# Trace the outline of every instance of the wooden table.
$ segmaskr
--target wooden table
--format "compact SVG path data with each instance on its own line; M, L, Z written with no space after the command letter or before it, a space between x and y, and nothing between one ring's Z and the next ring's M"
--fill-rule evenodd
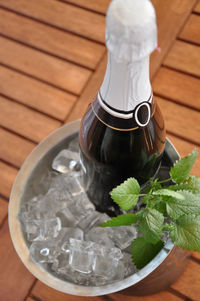
M190 262L185 272L176 283L171 286L168 290L152 296L142 297L122 297L116 294L103 297L89 298L83 298L60 293L46 286L32 276L23 265L13 249L9 234L7 216L8 200L13 182L20 167L27 156L36 145L51 132L65 123L80 118L101 84L105 69L106 61L106 50L104 44L105 13L110 0L0 0L0 227L0 265L1 269L0 282L0 301L64 301L81 300L140 301L158 301L200 300L200 253L193 252ZM200 74L200 51L198 45L200 41L200 1L194 0L153 0L157 13L159 40L159 44L162 49L162 53L154 52L151 58L151 76L154 92L165 118L168 136L177 148L181 155L185 155L195 147L200 145L200 84L198 78ZM200 176L200 159L193 170L196 175Z

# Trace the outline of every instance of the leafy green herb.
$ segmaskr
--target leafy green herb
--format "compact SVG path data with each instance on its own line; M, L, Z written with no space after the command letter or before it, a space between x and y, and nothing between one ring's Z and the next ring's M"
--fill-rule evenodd
M140 188L139 184L135 178L130 178L120 185L112 190L111 195L113 201L117 203L122 210L129 210L135 207L140 197L145 205L145 207L135 214L130 213L118 216L108 221L101 225L103 227L112 227L136 224L139 232L139 237L134 240L131 245L131 252L134 263L139 269L145 266L149 261L153 259L162 248L164 243L161 238L163 232L168 232L174 244L184 249L200 251L200 179L189 174L194 164L198 154L196 149L192 153L176 162L170 171L170 178L165 180L159 181L159 179L150 182L144 193L140 193ZM163 187L161 184L172 181L176 184Z
M123 214L125 215L121 215L110 220L109 220L101 225L103 227L111 227L122 226L126 226L131 225L136 223L138 219L138 214Z
M124 210L128 210L132 208L137 204L139 196L140 190L140 186L137 180L133 178L130 178L123 183L112 190L111 195L112 198L114 202L115 202Z
M138 237L132 242L131 247L131 254L133 261L136 265L138 269L141 269L153 259L163 247L164 243L161 241L157 242L157 244L153 244L149 243L142 237Z
M178 161L177 161L171 169L170 172L171 178L174 182L178 184L183 182L187 179L192 168L198 155L198 152L195 148L192 153Z
M168 198L166 201L166 207L169 217L175 220L181 216L183 215L192 214L200 214L200 195L198 194L194 194L188 191L184 190L179 192L183 197L183 199L182 200L177 198Z
M145 240L146 241L153 244L157 243L160 239L162 233L162 229L164 221L164 217L162 213L161 213L155 209L148 208L147 210L146 208L144 215L139 224L138 230L139 228L139 230L142 234Z
M179 218L173 226L174 226L170 233L170 236L172 240L175 244L181 248L195 251L199 251L200 249L200 216L190 215L184 215Z

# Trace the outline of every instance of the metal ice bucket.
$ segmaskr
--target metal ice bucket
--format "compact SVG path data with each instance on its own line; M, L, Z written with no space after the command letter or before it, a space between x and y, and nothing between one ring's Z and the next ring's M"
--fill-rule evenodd
M18 174L12 189L9 206L9 224L11 237L16 251L24 264L27 268L34 276L47 285L59 291L70 294L80 296L95 296L108 294L117 292L128 295L148 295L165 289L178 278L183 271L187 263L187 258L189 257L189 253L175 247L169 239L164 247L151 262L138 272L130 276L123 280L110 284L98 287L84 286L71 283L58 278L49 271L44 269L38 264L33 263L29 258L29 254L28 243L24 237L18 217L21 204L26 200L34 196L35 192L34 190L40 178L47 170L51 168L51 164L52 160L61 149L66 148L67 143L78 133L80 121L75 121L64 126L55 131L40 143L33 151L26 160ZM165 151L165 158L170 166L180 157L172 144L167 139Z

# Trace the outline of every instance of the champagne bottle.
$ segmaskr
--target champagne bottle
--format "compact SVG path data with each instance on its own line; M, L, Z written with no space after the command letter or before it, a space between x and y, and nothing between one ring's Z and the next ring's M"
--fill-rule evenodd
M135 177L141 185L145 185L151 177L155 177L159 169L165 144L165 125L158 105L153 96L149 76L149 57L151 53L157 47L157 31L155 11L149 0L113 0L109 6L106 18L106 44L108 51L108 63L103 83L82 119L79 136L81 155L81 163L83 168L85 188L89 197L99 211L108 213L111 217L120 213L118 207L112 200L109 193L112 189L130 177Z

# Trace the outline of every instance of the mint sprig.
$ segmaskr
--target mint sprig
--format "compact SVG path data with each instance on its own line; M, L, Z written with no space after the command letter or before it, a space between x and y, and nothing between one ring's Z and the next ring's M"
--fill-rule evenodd
M131 247L131 254L133 261L136 265L138 269L141 269L142 268L152 260L159 252L162 248L163 248L164 244L162 241L158 241L156 244L152 244L148 242L142 237L138 237L132 242Z
M140 193L141 189L139 184L135 178L130 178L120 185L112 190L111 195L113 201L117 203L122 210L129 210L135 207L140 197L145 205L145 207L135 214L130 213L116 217L108 221L101 225L103 227L111 227L132 225L136 225L139 232L139 237L132 241L131 252L132 258L135 264L139 269L143 267L156 256L156 255L162 248L164 243L161 239L163 232L168 232L174 244L184 249L200 251L200 178L190 175L190 173L199 152L195 149L190 155L178 160L170 170L170 178L162 181L156 179L149 184L144 193ZM170 185L163 187L162 183L174 181L174 185Z
M140 190L140 186L138 182L135 178L130 178L123 183L112 190L111 195L113 201L119 205L121 209L126 210L128 210L132 208L137 204L139 197Z
M171 169L170 172L170 174L172 181L178 184L183 182L187 179L192 168L195 162L198 155L198 152L195 148L192 153L178 161L177 161Z

